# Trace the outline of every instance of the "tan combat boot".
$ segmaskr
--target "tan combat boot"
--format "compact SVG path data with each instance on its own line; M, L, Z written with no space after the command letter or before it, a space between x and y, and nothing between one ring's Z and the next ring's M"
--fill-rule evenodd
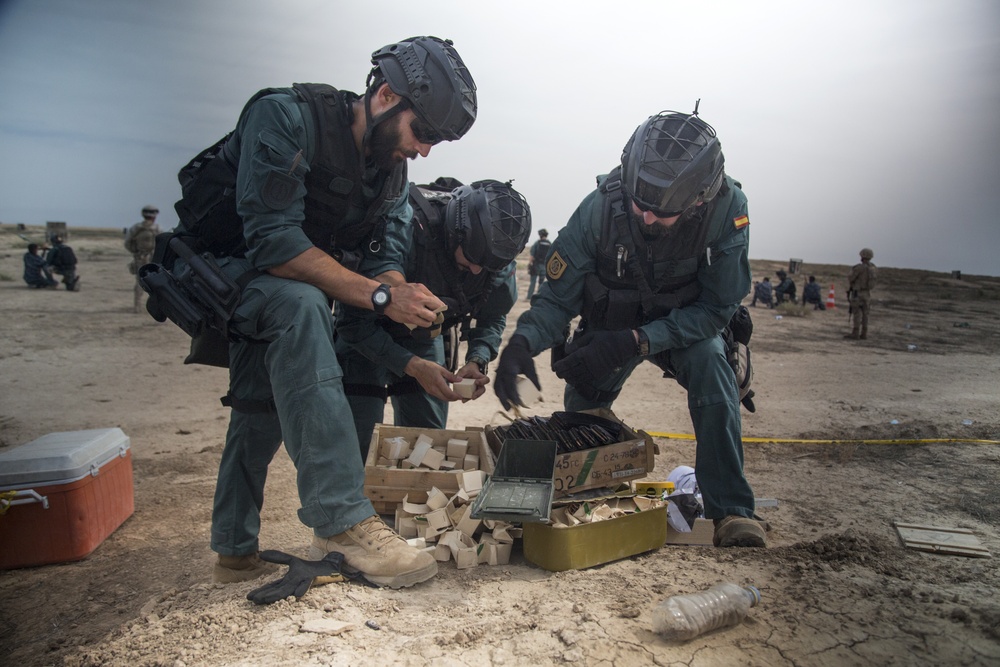
M717 547L766 547L766 535L761 523L755 519L733 515L714 520L713 544Z
M392 588L408 587L432 578L438 571L437 561L429 554L413 547L385 524L378 515L373 515L340 534L325 538L314 536L310 550L310 559L320 560L330 551L344 554L345 564L361 572L367 580L377 585Z
M261 560L258 553L248 555L238 556L231 556L219 555L213 570L213 582L225 584L251 580L277 571L278 565Z
M867 339L867 326L862 326L859 338L863 340Z
M844 335L844 339L852 339L856 340L860 338L859 329L858 327L854 327L851 333Z

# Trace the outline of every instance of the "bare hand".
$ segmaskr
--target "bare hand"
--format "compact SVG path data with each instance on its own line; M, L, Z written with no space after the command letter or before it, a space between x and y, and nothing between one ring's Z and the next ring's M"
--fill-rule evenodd
M463 402L470 400L475 400L485 393L486 389L486 385L490 383L490 378L481 372L477 364L473 363L469 363L457 370L457 375L462 378L473 378L476 382L476 388L473 396L469 399L463 399Z
M449 383L457 382L462 379L436 363L414 356L407 364L404 370L408 376L414 377L424 390L432 396L445 401L455 401L463 398L449 387Z
M391 300L385 311L386 316L397 322L414 327L428 327L433 324L438 310L443 309L446 305L431 293L424 285L417 283L407 283L391 287Z

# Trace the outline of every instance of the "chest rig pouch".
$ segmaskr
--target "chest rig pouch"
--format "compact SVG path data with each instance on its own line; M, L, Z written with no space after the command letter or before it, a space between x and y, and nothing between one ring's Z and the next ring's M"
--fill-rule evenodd
M423 337L444 334L445 354L448 369L454 372L458 366L458 349L459 341L468 339L471 322L490 295L496 274L485 270L476 275L457 268L445 225L445 210L451 194L434 186L418 186L412 183L409 187L409 199L415 211L411 223L413 231L412 257L407 263L407 281L422 283L447 306L441 321L429 329L416 329L411 332L405 326L386 320L382 325L397 339L408 336ZM448 179L449 186L458 183L453 179Z
M377 171L371 183L365 183L361 160L349 128L353 117L351 106L358 96L323 84L294 84L293 89L313 127L312 161L306 179L304 234L317 246L351 269L357 269L362 242L367 240L370 250L377 253L384 239L385 216L403 193L407 180L406 162L398 164L391 172ZM246 252L242 221L236 208L236 183L240 145L231 132L191 160L178 174L183 197L174 205L180 222L178 229L186 244L197 252L208 252L217 257L243 257ZM160 243L155 260L170 269L176 256L170 253L168 239ZM288 89L268 88L257 92L247 103L241 113L241 119L253 103L268 95L288 92ZM356 222L343 224L353 208L357 209Z
M697 217L682 221L683 227L664 238L647 239L636 225L629 223L619 166L611 173L599 188L606 195L597 255L597 271L585 277L583 317L586 328L613 330L637 327L664 316L672 310L693 303L702 292L697 280L700 259L704 255L711 204L698 208Z

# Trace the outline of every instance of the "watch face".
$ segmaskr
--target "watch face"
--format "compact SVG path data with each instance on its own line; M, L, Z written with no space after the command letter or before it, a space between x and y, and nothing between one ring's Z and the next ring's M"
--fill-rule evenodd
M381 306L387 304L389 299L389 294L381 290L377 290L373 295L373 299L374 303Z

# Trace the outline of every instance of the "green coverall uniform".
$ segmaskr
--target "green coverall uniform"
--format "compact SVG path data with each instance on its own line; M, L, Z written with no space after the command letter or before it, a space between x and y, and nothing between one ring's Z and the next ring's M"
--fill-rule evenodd
M338 534L376 513L363 491L364 468L342 383L342 371L334 349L334 320L327 295L308 283L271 276L265 272L248 283L229 327L243 339L230 343L230 396L236 401L273 402L273 410L246 412L233 408L219 471L212 517L211 546L220 555L242 555L256 552L267 467L282 442L296 466L300 502L299 519L321 537ZM221 259L222 269L234 279L252 268L262 271L290 260L314 246L303 231L305 184L303 180L313 156L314 121L290 93L265 96L250 106L238 123L234 136L240 148L236 195L248 250L246 257ZM298 181L290 197L276 199L267 187L268 177L275 170ZM364 264L371 273L400 268L386 261L387 250L375 255L366 246ZM404 193L390 212L390 218L405 224L412 214ZM366 204L375 200L387 172L374 172L373 187L364 192ZM345 225L360 219L366 212L353 206L338 224ZM335 130L350 133L349 124Z
M355 387L362 385L378 390L387 386L391 389L408 378L403 369L414 355L444 366L445 357L443 336L427 337L425 329L395 336L380 325L376 315L368 311L345 306L343 319L338 323L337 340L348 396L363 457L367 457L373 426L383 420L385 400L379 396L355 393ZM420 266L412 235L416 232L411 224L391 224L387 230L391 248L409 248L404 259L406 281L424 284L449 307L444 316L445 327L474 312L475 326L468 328L466 362L487 363L496 358L509 311L517 299L515 262L491 276L479 277L462 270L459 275L465 285L491 282L491 289L470 298L465 310L460 309L453 286L431 278L431 274L448 275L454 268L453 256L446 247L437 248L438 252L425 252L423 261L447 261L452 265L435 271L430 267ZM429 394L417 385L414 391L391 395L395 425L401 426L443 429L447 426L448 403ZM425 237L428 244L448 244L447 236L442 234L440 238ZM392 331L399 332L404 326L383 321Z
M747 254L749 234L746 196L730 177L726 177L726 188L708 205L706 249L697 261L697 281L701 288L699 297L690 305L670 310L666 316L642 324L641 329L649 340L649 356L636 356L604 378L594 378L593 388L615 397L634 369L643 361L655 357L659 365L667 366L688 393L688 403L697 442L695 469L704 504L706 518L719 519L732 515L753 517L754 495L743 473L740 403L734 373L727 360L726 347L720 334L750 289L752 278ZM585 198L557 237L549 254L547 280L529 309L519 318L515 334L525 337L533 354L563 343L564 332L571 319L583 312L586 275L597 273L597 251L600 247L606 195L599 188ZM602 407L610 408L614 399L586 398L568 383L564 393L564 408L573 411ZM642 224L630 218L630 225Z

